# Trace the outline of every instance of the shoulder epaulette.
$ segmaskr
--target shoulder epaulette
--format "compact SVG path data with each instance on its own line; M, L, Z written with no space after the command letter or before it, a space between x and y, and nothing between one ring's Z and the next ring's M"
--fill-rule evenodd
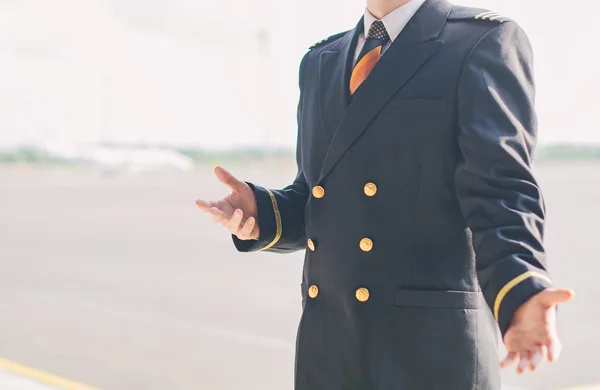
M309 47L309 50L325 45L325 44L334 40L346 34L348 32L343 32L341 33L335 34L331 36L316 43Z
M498 23L502 23L513 20L496 12L483 9L476 8L464 7L455 6L450 13L448 19L453 20L479 20L490 21Z

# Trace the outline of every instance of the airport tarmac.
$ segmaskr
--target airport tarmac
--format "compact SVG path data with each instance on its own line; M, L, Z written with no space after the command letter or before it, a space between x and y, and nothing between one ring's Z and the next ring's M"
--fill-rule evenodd
M268 253L240 254L235 251L226 232L215 226L195 208L194 201L199 197L215 198L227 193L208 168L186 173L180 172L144 174L134 177L84 168L15 168L0 168L0 358L103 390L130 390L245 389L280 390L293 388L294 344L301 307L300 284L302 253L282 256ZM555 390L600 383L600 248L598 241L600 214L600 163L542 165L537 169L549 210L547 241L552 274L557 285L576 289L576 299L559 310L559 330L564 346L560 362L545 366L537 373L518 376L506 370L504 384L512 389ZM241 178L274 187L285 186L294 176L293 165L259 163L229 168ZM3 384L26 379L5 370L0 373L0 390L39 390L43 388L11 387Z

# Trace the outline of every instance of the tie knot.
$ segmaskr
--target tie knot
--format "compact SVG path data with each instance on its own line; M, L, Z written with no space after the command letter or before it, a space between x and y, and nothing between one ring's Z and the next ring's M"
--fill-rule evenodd
M384 43L391 39L390 38L384 25L382 21L378 20L377 20L370 27L367 39L377 39L383 41Z

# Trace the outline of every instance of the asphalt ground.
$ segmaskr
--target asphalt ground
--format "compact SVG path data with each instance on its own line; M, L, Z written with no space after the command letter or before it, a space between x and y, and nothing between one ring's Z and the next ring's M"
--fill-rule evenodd
M227 190L217 183L208 167L191 173L144 174L136 177L87 169L22 167L0 170L0 357L98 389L116 390L241 389L281 390L293 388L293 352L300 311L300 280L303 255L239 254L232 247L229 236L195 209L194 200L202 196L210 198L222 196ZM519 377L507 370L504 376L507 387L549 390L600 383L600 283L600 248L598 244L600 212L600 164L583 163L566 165L546 165L538 168L549 211L547 240L551 270L557 285L575 288L577 295L573 302L560 308L560 330L564 348L560 362L543 367L538 373ZM295 176L291 163L256 163L229 167L241 178L274 187L282 187ZM14 390L6 385L0 381L0 390ZM17 378L4 370L3 377Z

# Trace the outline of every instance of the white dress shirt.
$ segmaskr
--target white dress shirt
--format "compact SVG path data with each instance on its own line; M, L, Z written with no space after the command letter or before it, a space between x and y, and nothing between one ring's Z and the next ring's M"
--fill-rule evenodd
M387 15L381 20L385 27L391 40L382 47L382 55L386 51L391 44L399 35L418 10L426 0L411 0L406 4L396 9ZM354 59L354 64L365 44L368 33L371 26L377 20L366 8L364 16L364 32L362 32L358 38Z

